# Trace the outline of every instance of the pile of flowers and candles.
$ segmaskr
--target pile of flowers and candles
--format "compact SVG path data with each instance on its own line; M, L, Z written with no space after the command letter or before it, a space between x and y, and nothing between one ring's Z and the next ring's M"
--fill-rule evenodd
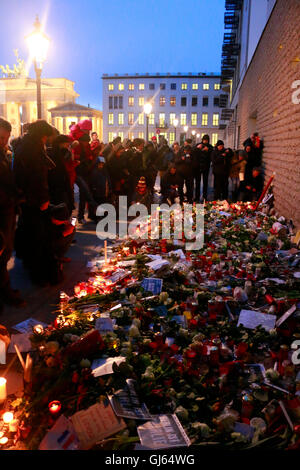
M34 350L31 380L26 385L22 402L17 402L20 424L16 439L24 439L28 449L37 449L47 434L62 417L69 419L97 404L114 413L117 427L99 440L95 439L83 446L78 435L78 448L126 449L141 445L151 449L151 443L144 441L144 429L175 415L186 445L239 448L264 447L290 449L300 448L300 361L296 350L300 335L300 253L291 240L285 220L263 211L254 213L250 204L231 204L225 203L207 203L205 215L205 245L200 251L186 252L183 244L172 240L128 240L112 245L108 257L90 262L91 276L88 282L76 284L72 298L62 292L59 308L51 325L34 329L31 339ZM139 403L131 412L115 405L127 391Z

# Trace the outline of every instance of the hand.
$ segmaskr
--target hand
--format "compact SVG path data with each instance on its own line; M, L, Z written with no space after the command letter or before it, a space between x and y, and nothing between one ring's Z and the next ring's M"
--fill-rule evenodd
M40 210L43 211L47 210L49 206L49 203L51 202L48 201L44 203L40 206Z

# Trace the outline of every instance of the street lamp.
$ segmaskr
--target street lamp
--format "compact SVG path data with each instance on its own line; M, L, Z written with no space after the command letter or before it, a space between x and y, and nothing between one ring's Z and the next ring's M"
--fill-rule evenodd
M149 116L152 110L152 104L148 102L144 104L144 112L146 116L146 142L148 142L149 130Z
M186 140L187 136L188 127L186 124L184 127L185 137Z
M176 141L176 129L179 123L179 121L176 117L173 121L174 128L175 134L175 143Z
M196 131L194 129L192 132L193 140L195 140Z
M50 40L46 34L42 32L40 22L37 14L34 25L35 29L32 33L25 37L29 50L30 55L33 61L36 75L37 91L37 116L40 120L42 116L41 103L41 77L43 65L46 59Z

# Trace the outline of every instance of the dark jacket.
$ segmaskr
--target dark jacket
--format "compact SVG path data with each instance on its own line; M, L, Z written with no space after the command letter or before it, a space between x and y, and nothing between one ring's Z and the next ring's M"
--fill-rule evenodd
M263 190L264 182L263 176L264 175L260 174L257 177L253 177L253 175L251 175L246 183L246 190L247 194L251 196L250 199L258 199L260 196ZM247 188L250 187L250 189Z
M213 147L209 142L209 135L205 136L209 143L205 144L204 144L202 139L201 143L196 145L196 146L193 150L193 166L196 171L200 171L201 172L205 171L209 171L211 162L211 155L213 151Z
M182 177L176 172L175 174L171 174L168 170L162 178L161 183L161 192L163 196L167 197L173 190L172 186L179 186L182 182Z
M74 206L74 200L73 191L71 187L70 178L65 165L65 159L71 156L70 152L66 149L60 149L57 147L50 150L48 154L52 160L55 164L55 168L49 170L48 177L49 192L50 198L50 202L55 205L65 203L67 207L70 215L72 211Z
M252 171L254 167L258 167L260 166L262 162L262 158L260 153L253 146L250 152L246 152L247 156L247 162L245 172L245 182L246 182L251 179L252 175Z
M47 155L43 144L35 139L31 135L26 134L18 146L15 153L13 168L15 176L16 187L22 192L28 205L31 206L39 207L50 199L48 183L48 173L49 169L54 168L55 164Z
M107 199L112 190L111 180L108 172L106 168L100 169L96 166L95 166L91 173L90 178L90 187L94 200L98 203Z
M231 149L225 149L221 150L221 151L216 148L212 153L211 160L212 158L212 166L214 175L222 175L227 176L229 175L231 160L233 153Z
M13 174L10 162L6 155L2 149L0 149L0 231L5 223L5 216L15 210L16 198L16 191Z
M175 165L178 173L183 179L192 177L194 171L193 168L192 152L189 154L181 153L175 157Z

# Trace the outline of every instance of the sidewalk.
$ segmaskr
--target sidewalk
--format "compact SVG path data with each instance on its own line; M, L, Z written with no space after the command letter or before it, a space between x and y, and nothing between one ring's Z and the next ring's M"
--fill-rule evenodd
M27 303L26 307L18 309L14 307L6 306L0 318L0 323L9 329L16 324L31 317L46 323L52 322L55 318L52 312L55 310L59 300L60 291L64 291L69 295L73 295L73 289L76 282L88 280L89 274L86 268L87 261L96 256L99 249L103 245L103 241L99 240L96 235L96 224L89 221L86 225L77 227L77 231L74 238L77 240L77 244L72 245L66 255L71 258L71 263L64 263L64 280L61 284L54 286L49 286L42 288L36 286L31 283L27 272L23 267L22 262L14 257L9 261L9 269L12 287L21 291L22 296Z

